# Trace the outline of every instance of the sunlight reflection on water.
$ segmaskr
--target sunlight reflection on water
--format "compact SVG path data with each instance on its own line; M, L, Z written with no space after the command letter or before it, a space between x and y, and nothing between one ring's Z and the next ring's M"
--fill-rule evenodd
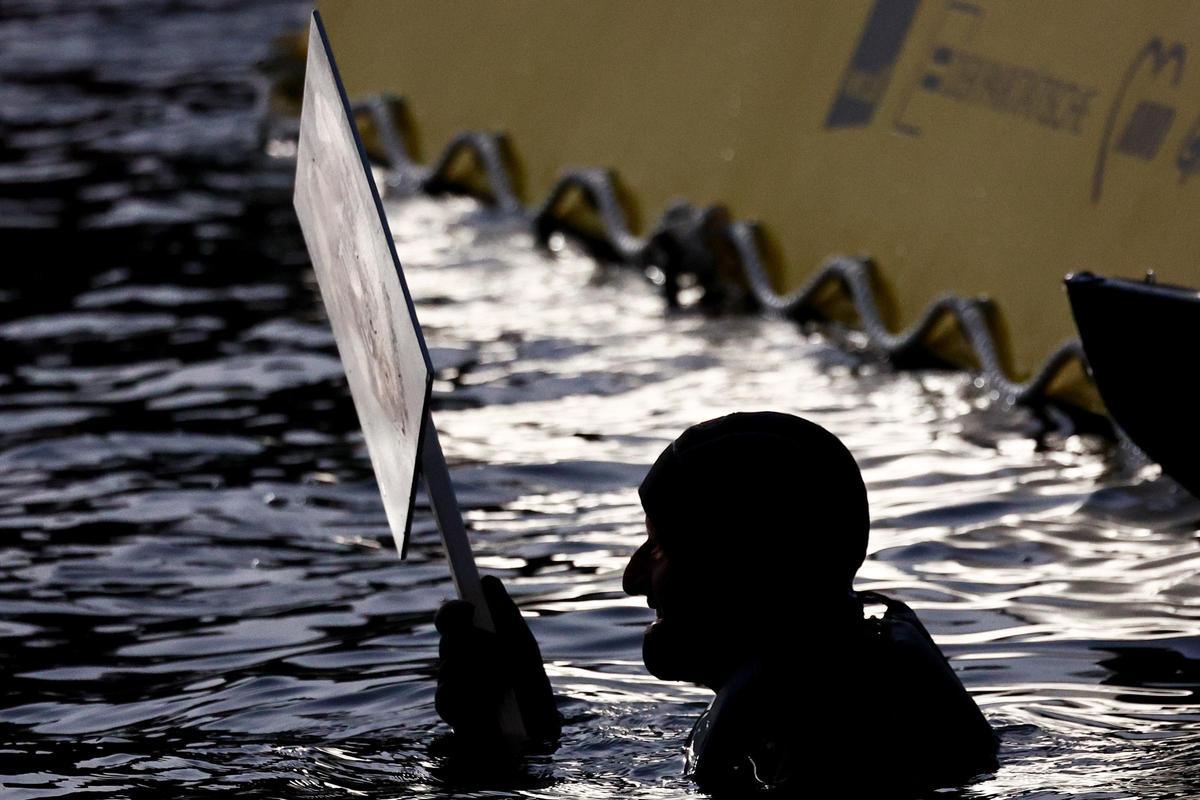
M434 611L453 592L431 516L419 507L408 564L397 563L335 350L290 214L288 147L264 165L242 132L261 122L253 93L238 82L250 59L237 37L210 48L203 36L254 37L291 14L287 5L248 11L222 6L223 29L185 9L177 26L209 61L228 60L211 95L177 47L161 73L136 70L137 57L110 53L128 95L96 101L73 87L63 107L5 105L16 148L54 140L34 161L68 162L61 197L38 200L31 242L60 261L92 268L52 273L24 263L0 295L0 511L0 788L10 797L80 793L169 797L222 788L250 797L678 797L695 791L681 776L683 740L709 696L698 688L655 681L640 664L641 631L653 612L619 590L622 567L644 532L635 488L652 458L687 425L728 411L767 408L799 412L836 432L858 457L870 491L874 533L857 586L891 593L915 606L1003 738L1000 770L949 797L1195 797L1200 663L1196 542L1200 505L1150 469L1133 475L1089 437L1031 439L1038 425L1026 412L994 407L965 374L895 371L843 352L781 320L666 312L655 291L633 272L597 265L568 245L552 255L535 249L527 229L465 200L391 199L387 208L437 369L435 414L483 569L501 575L530 617L568 722L561 750L532 760L513 786L469 786L437 744L445 729L433 711ZM73 82L76 61L103 60L109 48L87 50L98 23L79 13L60 69ZM0 53L21 69L41 69L16 95L56 91L43 58L25 45ZM127 109L173 109L158 137L126 137L140 117ZM0 25L5 42L53 39L54 24ZM863 741L847 746L865 758L892 733L864 726ZM80 223L70 237L53 234L61 212ZM54 136L29 134L50 114ZM30 187L0 185L21 199Z

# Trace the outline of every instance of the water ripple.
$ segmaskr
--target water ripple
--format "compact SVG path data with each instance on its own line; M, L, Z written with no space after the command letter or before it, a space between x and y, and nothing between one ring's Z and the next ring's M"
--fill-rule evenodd
M290 211L289 163L266 154L263 79L250 68L285 22L303 20L303 4L202 1L92 5L22 0L0 10L0 169L0 224L51 262L88 268L10 270L0 307L0 587L0 789L10 798L74 795L177 796L221 788L259 797L678 797L696 793L681 776L683 739L708 698L702 689L653 680L640 664L640 633L652 612L619 590L623 563L644 533L635 488L648 462L688 424L729 411L768 407L803 414L835 431L857 455L870 491L874 532L858 586L892 593L915 606L1003 738L1001 769L953 796L1009 798L1191 797L1195 794L1200 701L1199 504L1154 470L1130 468L1100 440L1042 432L1038 419L991 403L963 374L892 371L846 354L782 321L670 313L638 276L597 264L571 249L539 253L526 230L465 200L390 200L387 211L433 353L436 416L482 568L503 576L538 637L568 722L562 747L501 784L478 783L447 748L433 706L436 608L453 593L427 500L419 498L408 564L397 562L339 363Z

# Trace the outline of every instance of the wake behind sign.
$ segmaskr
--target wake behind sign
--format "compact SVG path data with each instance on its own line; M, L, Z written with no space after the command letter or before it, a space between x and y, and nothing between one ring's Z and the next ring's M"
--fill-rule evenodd
M475 606L475 625L490 632L495 630L429 407L432 379L431 362L375 184L319 14L314 12L310 32L298 149L294 203L342 361L388 519L401 559L406 553L417 479L423 476L442 538L458 595ZM525 740L525 730L514 694L509 691L500 708L500 728L511 746Z

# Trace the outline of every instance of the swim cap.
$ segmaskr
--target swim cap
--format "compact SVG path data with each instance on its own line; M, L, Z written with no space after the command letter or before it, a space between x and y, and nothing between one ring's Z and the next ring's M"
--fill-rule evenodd
M793 415L775 412L734 413L690 427L662 452L639 487L641 501L661 547L673 563L681 563L735 580L789 581L791 591L847 589L865 557L869 526L866 489L854 458L838 438L817 424Z

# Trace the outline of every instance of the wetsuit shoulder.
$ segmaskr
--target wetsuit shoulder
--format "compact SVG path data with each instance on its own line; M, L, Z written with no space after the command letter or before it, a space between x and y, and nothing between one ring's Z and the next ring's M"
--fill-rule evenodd
M995 769L998 741L991 727L949 663L913 610L904 603L874 592L859 594L864 601L884 604L888 610L882 617L865 620L872 671L871 681L877 688L876 695L886 697L888 702L880 703L878 729L892 734L888 739L903 761L935 758L950 772L960 772L965 776Z
M782 723L795 730L797 720L765 713L770 707L770 695L791 690L766 677L762 662L752 661L736 672L698 719L687 741L685 773L710 794L769 792L792 785L793 772L799 762L792 737L779 728Z
M996 741L990 726L915 613L907 605L876 594L866 594L864 600L886 604L888 611L880 618L864 619L856 630L834 641L816 635L796 635L794 653L785 660L751 661L733 675L695 725L687 745L687 773L709 793L788 792L792 788L864 786L946 785L995 768ZM869 743L872 755L856 769L834 768Z

